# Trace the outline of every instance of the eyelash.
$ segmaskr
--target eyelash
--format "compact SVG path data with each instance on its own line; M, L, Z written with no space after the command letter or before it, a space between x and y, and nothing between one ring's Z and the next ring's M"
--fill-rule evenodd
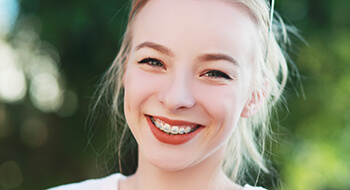
M216 79L217 78L223 78L228 80L232 80L232 78L225 73L217 70L210 70L205 73L199 76L207 76L207 77Z
M165 68L164 64L159 60L154 58L149 57L144 59L143 59L137 62L140 64L147 64L153 67L161 67Z
M232 80L232 78L225 73L221 71L215 70L210 70L204 73L199 76L205 76L209 78L217 79L218 78L222 78L228 80ZM140 64L147 64L153 67L165 68L164 64L159 60L155 58L148 57L148 58L143 59L137 62Z

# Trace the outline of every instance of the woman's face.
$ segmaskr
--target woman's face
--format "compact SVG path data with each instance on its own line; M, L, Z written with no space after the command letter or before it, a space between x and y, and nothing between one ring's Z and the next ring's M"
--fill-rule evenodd
M129 56L124 80L125 90L125 101L124 105L126 118L132 132L139 145L139 155L147 161L164 169L174 171L184 169L195 165L208 158L221 159L224 146L235 129L240 117L249 115L249 104L252 92L253 50L256 45L257 27L247 9L240 5L218 0L179 0L175 1L163 0L151 0L140 12L136 18L133 29L132 49Z

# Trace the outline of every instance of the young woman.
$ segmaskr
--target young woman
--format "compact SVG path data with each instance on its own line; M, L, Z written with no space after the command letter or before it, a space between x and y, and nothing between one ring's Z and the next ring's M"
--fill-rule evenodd
M53 189L95 189L134 190L138 189L153 190L200 190L213 189L236 190L263 189L239 183L240 176L244 174L247 164L256 166L264 172L268 172L263 156L264 138L268 133L268 122L270 109L279 99L287 77L287 67L285 58L277 41L277 37L286 37L281 22L271 25L269 3L263 0L133 0L128 25L120 52L105 78L105 86L98 101L111 91L113 100L111 107L115 117L123 115L119 105L123 104L127 127L118 131L118 135L125 134L130 130L138 145L138 164L135 174L128 176L115 174L102 179L85 181L80 183L61 186Z

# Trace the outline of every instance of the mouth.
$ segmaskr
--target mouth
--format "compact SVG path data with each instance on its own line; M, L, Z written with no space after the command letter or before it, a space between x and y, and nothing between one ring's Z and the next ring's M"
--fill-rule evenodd
M163 117L153 116L146 115L147 120L150 127L151 131L158 141L168 144L177 145L185 143L189 141L195 137L204 127L204 126L196 123L186 122L188 121L171 120Z
M171 125L162 120L158 118L153 118L155 117L150 116L150 118L153 124L159 129L165 133L169 135L179 135L188 134L193 132L197 130L201 125L193 124L187 124L175 125Z

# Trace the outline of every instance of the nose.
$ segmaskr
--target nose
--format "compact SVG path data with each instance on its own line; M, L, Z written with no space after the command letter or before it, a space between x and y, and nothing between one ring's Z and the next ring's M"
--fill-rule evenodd
M193 89L191 88L191 84L190 77L183 75L185 74L180 74L170 78L169 79L163 86L161 90L159 91L158 96L159 101L160 101L165 108L166 109L170 111L175 111L180 109L184 109L193 107L195 104L195 99L193 95Z

